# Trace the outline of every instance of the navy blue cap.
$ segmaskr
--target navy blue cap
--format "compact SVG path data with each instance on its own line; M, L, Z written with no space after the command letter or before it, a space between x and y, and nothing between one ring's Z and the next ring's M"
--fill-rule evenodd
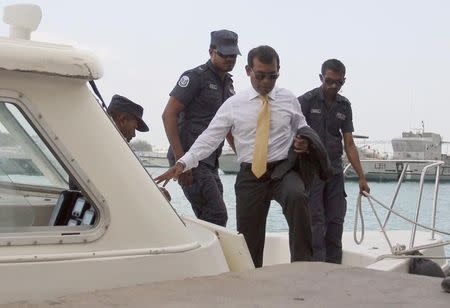
M143 120L142 118L143 114L143 107L133 102L127 98L123 96L115 94L112 98L107 110L108 111L118 111L126 113L132 115L136 117L138 121L138 125L137 130L141 132L148 132L149 128Z
M217 51L225 55L241 55L238 46L238 36L235 32L228 30L220 30L211 32L211 45L216 46Z

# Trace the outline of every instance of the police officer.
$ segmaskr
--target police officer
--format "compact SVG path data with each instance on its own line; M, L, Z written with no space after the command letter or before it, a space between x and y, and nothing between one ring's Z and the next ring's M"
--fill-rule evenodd
M211 41L209 51L210 59L204 64L183 73L172 91L168 102L162 116L167 137L170 143L168 154L169 163L172 165L187 152L199 135L205 130L223 102L234 94L233 82L229 73L234 67L237 57L240 53L238 46L238 34L228 30L211 31ZM199 163L198 167L183 174L178 180L186 197L189 201L196 216L200 219L223 226L225 226L228 218L225 204L223 200L223 187L218 174L218 158L221 153L222 145L214 152ZM234 145L231 133L226 139L234 150Z
M121 95L115 94L112 98L107 110L108 115L112 118L117 128L120 132L125 140L129 143L136 135L135 131L137 130L141 132L148 132L149 128L142 118L144 110L143 107L135 103L126 97ZM69 188L73 190L80 190L78 185L74 179L70 176L69 181ZM160 191L164 194L166 198L170 201L171 197L168 191L164 187L159 187Z
M344 147L347 157L358 176L360 192L364 191L370 192L359 158L358 152L354 142L352 133L354 130L353 126L351 105L347 98L338 94L345 81L345 66L340 60L330 59L323 63L320 76L321 86L306 93L298 98L304 115L309 126L316 130L327 150L334 172L334 176L325 182L316 177L311 188L309 203L311 213L313 241L313 260L337 263L342 263L342 243L341 243L346 206L342 160L343 149L342 142L342 136L344 141Z
M119 130L128 143L131 139L135 137L135 130L142 132L148 132L149 128L143 120L142 118L143 114L143 107L133 102L127 98L123 96L117 94L113 96L111 101L107 109L108 114L112 117Z

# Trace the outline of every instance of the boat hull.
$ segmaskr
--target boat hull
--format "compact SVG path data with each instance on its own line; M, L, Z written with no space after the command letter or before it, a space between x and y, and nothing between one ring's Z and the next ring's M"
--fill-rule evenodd
M25 261L18 257L16 261L0 259L0 272L3 278L0 287L0 304L23 300L38 300L54 298L70 294L129 286L156 281L178 280L190 277L194 277L215 275L229 271L228 267L219 242L215 234L198 224L187 223L187 226L193 237L198 243L198 248L176 253L155 253L149 248L146 253L144 249L137 251L118 250L114 251L92 252L89 257L77 255L48 255L44 256L36 254L35 261Z
M361 162L362 163L366 178L369 181L377 182L398 181L405 165L404 163L390 160L382 161L378 160L374 161L366 160ZM425 163L410 163L407 168L404 179L406 181L419 181L421 177L421 173ZM440 169L439 176L439 180L442 182L446 182L450 181L450 165L445 165ZM436 168L434 167L428 170L425 174L424 181L435 181L436 177ZM358 176L351 166L349 167L345 176L346 180L358 180Z

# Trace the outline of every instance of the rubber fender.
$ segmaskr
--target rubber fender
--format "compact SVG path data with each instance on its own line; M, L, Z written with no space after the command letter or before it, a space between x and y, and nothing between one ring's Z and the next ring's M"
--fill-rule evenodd
M412 274L423 275L427 276L444 278L446 276L445 275L441 267L436 263L428 259L424 258L415 258L410 260L409 269L409 273Z
M441 284L442 289L446 292L450 293L450 277L445 277L447 278L444 278Z

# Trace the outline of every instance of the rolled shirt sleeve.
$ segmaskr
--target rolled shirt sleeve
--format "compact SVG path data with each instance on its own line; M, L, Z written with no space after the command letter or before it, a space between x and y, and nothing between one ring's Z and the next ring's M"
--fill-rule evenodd
M353 132L354 130L354 128L352 118L352 110L350 105L349 103L348 109L346 112L346 117L342 125L342 129L341 127L342 133L346 133Z

